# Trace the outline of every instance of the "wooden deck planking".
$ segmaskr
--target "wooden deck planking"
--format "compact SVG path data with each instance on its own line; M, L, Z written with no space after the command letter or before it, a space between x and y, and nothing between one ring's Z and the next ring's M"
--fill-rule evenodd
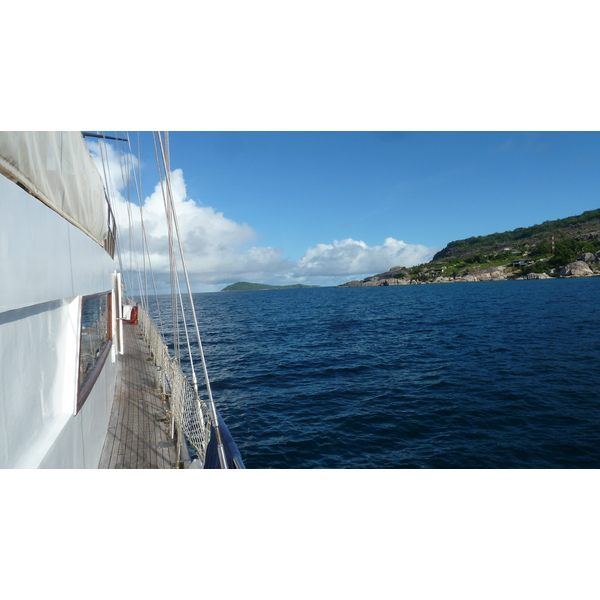
M115 394L107 435L99 463L99 468L129 468L133 469L162 468L176 468L176 449L169 436L170 430L170 420L163 400L157 385L157 372L147 346L141 337L138 325L124 325L124 355L120 357Z

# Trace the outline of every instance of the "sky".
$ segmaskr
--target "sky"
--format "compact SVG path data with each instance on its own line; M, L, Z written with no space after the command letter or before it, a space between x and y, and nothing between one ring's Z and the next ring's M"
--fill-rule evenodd
M498 132L269 131L262 132L170 131L171 175L193 292L217 291L238 280L278 285L301 284L331 286L366 277L399 265L408 267L428 261L450 241L533 225L551 219L562 218L600 207L600 135L596 132ZM165 290L168 263L164 241L166 232L160 195L155 194L158 176L151 133L130 134L133 154L140 157L142 197L153 268L160 277L161 292ZM115 202L125 196L116 154L111 146L106 155L112 162ZM124 207L117 210L122 238L127 244L128 218ZM93 155L100 156L97 141L87 141Z

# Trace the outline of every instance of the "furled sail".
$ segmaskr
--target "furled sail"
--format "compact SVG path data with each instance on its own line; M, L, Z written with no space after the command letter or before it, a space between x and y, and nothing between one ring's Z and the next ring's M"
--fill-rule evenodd
M104 246L108 233L108 210L103 184L80 132L0 132L0 173L20 185L45 204L84 232L99 244Z

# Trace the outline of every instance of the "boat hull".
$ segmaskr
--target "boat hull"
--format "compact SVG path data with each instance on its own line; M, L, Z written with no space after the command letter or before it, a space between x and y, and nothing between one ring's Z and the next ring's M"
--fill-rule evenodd
M104 248L79 229L7 178L0 175L0 221L3 231L0 241L0 378L3 384L0 402L0 468L96 468L108 425L116 377L118 356L112 340L108 356L84 405L77 411L81 297L114 289L116 264ZM116 331L116 321L113 313L112 331Z

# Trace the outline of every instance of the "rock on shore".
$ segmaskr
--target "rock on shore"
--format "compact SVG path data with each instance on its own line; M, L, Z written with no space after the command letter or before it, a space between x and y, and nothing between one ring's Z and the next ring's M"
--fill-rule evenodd
M511 279L524 279L531 280L570 277L586 277L600 275L600 251L593 253L584 253L579 260L559 268L550 269L545 273L530 273L524 276L513 273L511 265L507 265L474 270L463 275L450 277L444 276L442 272L437 273L432 270L433 275L426 281L411 280L408 270L402 266L395 267L384 273L365 278L361 281L357 280L342 284L336 287L364 287L418 284L427 283L447 283L506 280Z
M594 273L586 261L581 260L569 264L565 266L560 269L557 275L559 277L584 277L594 275Z

